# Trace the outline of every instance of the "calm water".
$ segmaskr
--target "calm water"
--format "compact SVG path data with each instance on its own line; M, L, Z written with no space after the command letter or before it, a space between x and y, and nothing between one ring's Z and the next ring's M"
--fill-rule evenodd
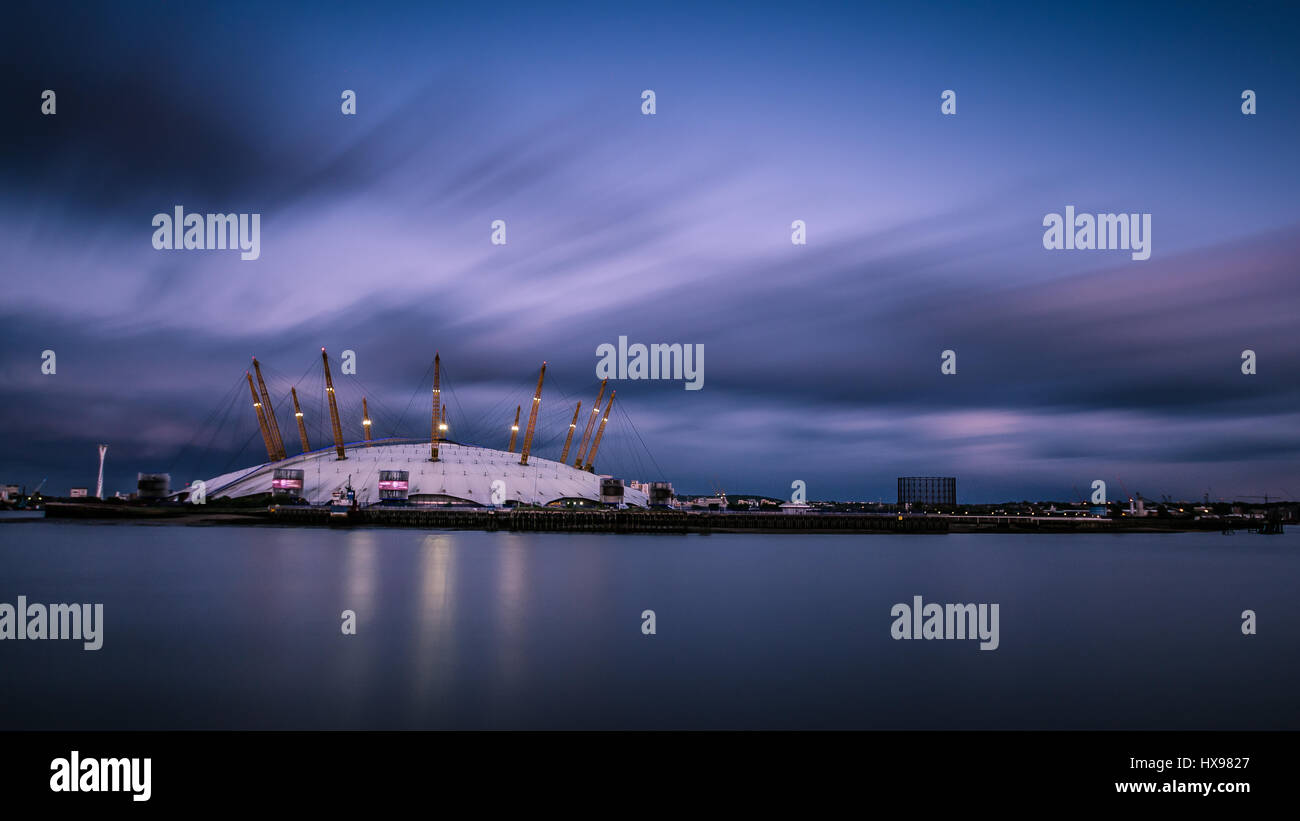
M87 653L74 641L0 641L0 728L1299 728L1300 531L1277 537L1242 534L1015 536L803 536L763 535L624 536L28 523L0 524L0 602L103 602L104 649ZM984 652L972 641L893 641L889 608L920 594L928 602L998 602L1001 648ZM1258 635L1242 636L1240 613L1249 607L1258 613ZM657 613L657 636L642 635L640 613L649 608ZM358 635L342 636L340 612L358 613Z

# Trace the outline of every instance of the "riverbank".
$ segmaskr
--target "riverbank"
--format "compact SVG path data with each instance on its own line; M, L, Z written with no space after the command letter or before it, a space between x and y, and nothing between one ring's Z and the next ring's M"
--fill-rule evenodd
M1206 518L1194 519L1145 518L1141 519L993 516L862 514L798 514L726 512L689 512L666 510L610 510L377 507L353 509L344 517L330 515L328 508L300 506L244 507L116 504L51 502L47 506L46 518L123 521L136 520L187 525L256 524L307 526L399 527L444 530L617 533L680 533L927 534L960 533L1152 533L1217 532L1260 529L1265 523L1259 520Z

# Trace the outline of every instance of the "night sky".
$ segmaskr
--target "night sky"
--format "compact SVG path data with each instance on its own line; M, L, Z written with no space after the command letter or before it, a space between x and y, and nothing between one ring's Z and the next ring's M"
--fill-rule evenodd
M530 396L541 360L549 361L539 456L556 457L576 401L595 398L597 346L618 341L704 344L704 390L685 391L681 382L622 381L600 469L632 479L670 479L679 491L788 494L799 478L813 499L892 499L897 475L956 475L961 501L1077 497L1096 479L1154 498L1299 495L1300 397L1299 13L1293 5L1027 4L990 12L984 4L572 5L225 4L8 4L5 9L0 140L0 482L32 485L49 476L48 494L94 484L98 441L110 444L106 492L133 489L136 471L172 470L174 484L265 460L241 378L254 353L270 370L276 398L298 383L314 430L320 432L318 349L357 352L357 377L335 374L349 427L360 430L349 402L366 393L382 434L428 435L430 359L440 350L454 392L453 437L503 449L514 406ZM244 262L236 251L155 251L151 218L178 205L192 212L261 213L261 258ZM1080 212L1151 213L1152 253L1044 250L1042 218L1070 205ZM508 245L489 243L494 219L507 221ZM940 114L942 90L957 91L957 115ZM57 114L41 115L41 90L57 91ZM956 350L958 374L940 374L942 350ZM357 115L340 113L342 90L357 91ZM807 222L807 245L791 245L791 221ZM1241 374L1242 350L1257 352L1258 374ZM1241 114L1242 90L1256 91L1258 114ZM42 350L57 352L57 374L41 374ZM281 403L280 425L293 453L292 417ZM656 91L657 113L641 114L642 90Z

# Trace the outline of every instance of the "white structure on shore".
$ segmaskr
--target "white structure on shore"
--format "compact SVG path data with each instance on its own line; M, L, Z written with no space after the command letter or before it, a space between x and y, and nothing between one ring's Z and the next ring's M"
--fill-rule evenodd
M101 499L103 498L103 476L105 456L108 447L105 443L98 446L99 458L99 469L95 497Z
M519 453L440 441L438 462L429 461L430 443L405 440L396 443L379 440L371 443L359 442L345 446L346 459L338 460L333 446L240 470L204 480L207 501L276 492L301 498L312 504L328 503L335 492L350 483L361 506L388 500L395 503L495 506L510 504L544 505L582 502L600 503L602 476L534 455L522 466ZM623 504L646 507L648 495L635 487L624 488ZM188 489L175 495L184 501Z

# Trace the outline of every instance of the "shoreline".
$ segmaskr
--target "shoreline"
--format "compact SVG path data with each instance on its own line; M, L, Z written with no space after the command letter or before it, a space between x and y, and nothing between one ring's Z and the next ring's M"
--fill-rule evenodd
M1022 534L1045 533L1187 533L1251 531L1283 532L1279 522L1272 531L1264 521L1150 519L1142 522L1095 518L1013 517L981 517L941 514L918 515L831 513L794 514L730 512L693 512L650 510L450 509L396 508L358 508L343 517L331 516L328 508L295 506L255 508L225 507L126 506L97 503L48 502L45 518L80 521L137 522L199 526L246 525L344 527L391 527L442 530L518 531L523 532L685 533L910 534L983 533Z

